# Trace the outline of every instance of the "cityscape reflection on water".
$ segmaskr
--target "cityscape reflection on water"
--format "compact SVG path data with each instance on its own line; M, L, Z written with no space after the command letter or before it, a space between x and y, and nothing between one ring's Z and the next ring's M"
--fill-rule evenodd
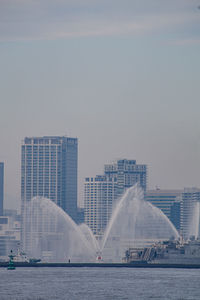
M149 269L107 268L17 268L16 270L10 271L4 268L0 268L0 300L15 300L43 300L50 299L54 300L59 299L81 300L122 299L138 299L142 300L151 299L178 299L180 300L199 299L200 290L199 283L199 270L177 269Z

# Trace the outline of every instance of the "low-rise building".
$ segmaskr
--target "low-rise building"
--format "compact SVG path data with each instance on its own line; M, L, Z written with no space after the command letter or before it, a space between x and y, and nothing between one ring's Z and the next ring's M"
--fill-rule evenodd
M153 190L148 190L145 197L146 201L148 201L158 208L170 219L171 215L171 207L179 196L181 195L182 191L183 190L168 190L157 189Z
M0 216L0 259L1 261L8 260L8 255L10 254L11 249L16 255L19 247L20 249L20 234L21 226L19 221L12 220L12 217L6 216Z

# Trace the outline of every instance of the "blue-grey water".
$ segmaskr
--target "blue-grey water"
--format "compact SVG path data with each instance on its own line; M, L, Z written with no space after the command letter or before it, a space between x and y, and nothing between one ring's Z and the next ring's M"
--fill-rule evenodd
M107 268L18 268L15 270L8 270L4 268L0 268L0 300L9 299L15 300L20 299L34 299L41 300L52 299L52 300L61 299L80 300L121 299L168 299L166 300L175 299L183 300L196 299L200 299L200 270L176 269L149 269Z

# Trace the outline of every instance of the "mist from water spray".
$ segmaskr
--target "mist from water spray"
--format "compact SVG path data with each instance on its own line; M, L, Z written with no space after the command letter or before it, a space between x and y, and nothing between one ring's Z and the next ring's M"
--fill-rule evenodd
M51 261L66 261L70 260L75 262L82 261L94 261L96 254L96 250L93 243L92 237L86 239L87 235L83 234L83 229L76 225L69 215L65 213L62 209L49 199L41 197L34 197L27 205L26 211L27 215L27 226L29 233L28 237L29 243L27 249L31 256L39 257L43 257L44 260ZM85 224L84 231L90 233L90 229Z
M26 219L28 231L29 255L42 258L47 261L67 261L69 259L74 262L78 262L95 261L97 254L102 253L104 261L120 261L129 247L136 246L142 242L144 245L148 240L152 243L157 240L166 239L173 237L178 239L179 235L175 228L166 216L162 212L162 211L151 204L145 201L142 189L137 184L127 190L114 209L106 230L101 241L97 241L90 228L85 224L77 225L63 210L50 200L42 197L34 197L27 205L26 211L27 215Z
M192 236L194 236L196 240L199 236L200 219L200 202L195 202L197 203L194 203L192 210L192 214L191 221L189 225L189 231L188 238Z
M111 254L114 261L119 261L129 247L133 247L144 246L155 241L172 238L178 238L179 234L173 225L160 209L157 208L150 203L144 200L144 195L142 190L137 184L126 191L124 195L117 204L114 210L102 241L101 249L103 257L110 261Z
M104 247L112 228L114 223L117 222L117 219L120 212L123 208L125 202L129 196L131 194L134 198L134 196L130 189L128 189L124 194L117 204L116 205L111 216L111 218L105 231L104 238L103 236L101 249L102 251ZM137 191L138 195L138 197L140 200L142 196L143 198L143 192L141 189ZM135 185L132 189L135 191L136 187ZM137 210L136 212L135 210L135 215L137 215ZM140 207L135 207L136 210ZM133 231L136 228L132 228ZM121 225L123 226L122 223ZM127 212L128 214L128 211Z
M79 227L82 233L91 247L91 248L95 250L97 254L100 251L99 244L92 231L85 223L82 223Z

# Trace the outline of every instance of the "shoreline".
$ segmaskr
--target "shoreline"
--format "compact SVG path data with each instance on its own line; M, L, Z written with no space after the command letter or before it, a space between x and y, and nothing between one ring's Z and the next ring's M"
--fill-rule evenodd
M95 263L58 263L34 263L18 262L14 262L14 266L17 268L18 267L33 267L37 268L46 267L62 267L71 268L84 268L82 267L89 268L171 268L190 269L200 269L200 264L163 264L137 263L138 264L130 263L105 263L101 262ZM7 268L8 266L8 262L0 262L0 268Z

